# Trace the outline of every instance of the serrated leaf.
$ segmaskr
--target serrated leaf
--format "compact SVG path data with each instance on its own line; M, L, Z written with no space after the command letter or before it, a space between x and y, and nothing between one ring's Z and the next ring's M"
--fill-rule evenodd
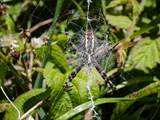
M80 100L80 103L82 103L88 100L89 94L87 90L87 87L90 87L91 88L91 92L96 99L98 97L100 93L100 88L99 90L100 85L103 85L104 84L104 80L102 79L100 75L95 68L91 68L91 69L86 67L86 68L84 67L77 75L73 80L72 84L73 82L74 88L72 89L74 89L78 92L78 96ZM75 101L77 101L76 99Z
M35 49L36 55L36 57L42 61L43 59L44 53L47 48L46 46L42 46L42 47Z
M130 101L122 102L118 103L113 112L112 116L112 120L116 120L121 118L120 117L133 103L137 100L144 97L154 94L159 92L160 88L160 83L159 81L157 82L151 83L151 84L141 89L130 94L125 97L128 98L133 98L136 100L134 101Z
M53 64L51 63L47 63L44 71L44 76L46 80L47 78L47 84L49 88L51 88L50 98L51 100L52 105L51 106L49 114L50 118L50 119L54 119L65 113L67 111L73 108L73 101L71 100L72 98L69 94L68 95L66 91L65 93L63 88L64 82L64 75L59 71L55 69L53 69Z
M64 94L63 88L64 82L65 78L64 80L64 75L59 71L53 68L54 65L52 63L48 62L46 65L45 69L44 70L44 77L46 80L46 82L49 88L51 88L51 92L50 96L51 102L51 108L49 113L50 119L54 119L62 114L67 111L71 109L72 107L72 103L68 94Z
M144 71L146 73L148 73L150 69L154 68L155 66L156 68L157 63L160 63L160 48L159 46L160 42L160 38L154 39L156 40L152 40L149 38L145 38L132 48L130 54L129 53L128 59L126 63L128 67L127 66L126 70L130 70L134 69Z
M69 109L67 108L71 109L70 107L72 103L69 101L70 97L66 94L64 94L63 87L65 78L64 80L64 73L63 75L60 71L53 68L54 64L50 62L47 62L47 63L44 70L43 75L45 79L47 86L51 89L50 98L51 102L51 106L49 114L50 118L53 119L58 116L62 114L66 111ZM64 108L65 105L65 110Z
M54 119L60 116L69 110L70 110L78 105L87 101L89 101L89 97L91 97L89 94L89 93L86 88L90 86L91 92L94 97L94 99L98 97L100 94L100 90L99 85L103 84L104 82L100 76L95 69L83 68L82 69L73 80L72 83L73 83L73 87L70 88L71 90L64 93L63 91L63 87L64 81L59 79L63 79L64 78L60 75L53 73L53 79L49 82L53 82L50 84L54 84L52 85L52 89L53 87L51 95L53 99L50 115L52 119L53 117ZM56 92L55 88L56 89L58 90L56 86L60 86L59 88L59 92ZM66 106L64 105L69 106L65 109L63 107ZM64 109L64 110L61 110L62 108ZM60 83L61 85L58 84ZM57 112L60 111L62 112ZM55 94L56 93L58 94Z
M45 69L44 70L43 75L45 79L46 83L49 88L51 88L52 92L51 90L51 95L52 103L55 103L53 102L57 100L57 98L58 98L63 94L60 94L64 91L63 90L64 79L65 81L64 76L65 78L64 73L63 75L60 71L53 68L54 65L52 63L48 62L46 65Z
M132 21L128 18L130 17L119 15L106 15L106 19L108 20L109 24L111 24L113 26L118 27L124 29L126 29L130 27L132 23Z
M23 114L24 113L28 110L28 109L32 107L41 100L43 99L46 94L45 95L45 90L43 89L34 89L36 90L32 90L21 95L14 101L15 106L18 108L21 113L22 116ZM18 116L17 112L16 112L15 108L11 107L6 111L4 118L4 120L17 120Z
M64 53L61 48L57 45L53 45L52 48L51 54L51 58L50 61L54 63L62 72L66 72L67 71L69 66L67 62L67 60Z
M52 105L51 108L50 115L50 119L54 120L69 110L73 108L72 102L70 96L66 93L67 94L63 94L56 103L57 104Z
M58 68L63 72L66 72L67 71L69 66L65 55L63 51L60 46L59 46L55 44L56 45L53 45L51 49L51 53L48 60L51 62ZM38 58L42 60L44 59L43 56L47 53L43 53L46 52L47 47L45 46L42 47L37 49L36 48L36 53Z
M53 70L54 64L50 62L47 62L45 67L43 71L43 74L44 78L49 79L49 80L53 78L53 76L54 68Z

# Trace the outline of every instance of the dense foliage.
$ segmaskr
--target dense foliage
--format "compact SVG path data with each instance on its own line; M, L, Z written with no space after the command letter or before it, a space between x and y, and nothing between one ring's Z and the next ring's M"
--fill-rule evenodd
M160 9L158 5L160 4L158 0L91 0L89 16L92 22L91 26L94 31L97 38L109 43L114 49L108 54L99 62L116 87L114 92L105 85L101 76L95 68L90 69L84 66L72 82L72 86L69 90L65 90L63 86L67 78L70 74L75 69L78 64L79 56L76 55L72 45L68 44L72 39L74 44L79 44L79 40L82 32L86 29L87 0L17 0L3 0L0 4L0 84L4 89L8 96L13 102L20 112L19 119L52 120L65 120L69 119L74 120L92 120L94 115L90 108L92 108L97 112L99 117L104 120L156 120L160 119L160 108L159 104L160 96L160 76L159 72L160 60ZM18 113L14 106L7 100L2 91L0 91L0 119L7 120L18 120ZM89 81L91 87L91 91L85 90ZM95 108L91 99L93 94Z

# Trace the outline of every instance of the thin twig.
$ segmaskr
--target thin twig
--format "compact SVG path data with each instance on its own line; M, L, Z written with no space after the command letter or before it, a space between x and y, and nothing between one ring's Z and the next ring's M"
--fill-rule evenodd
M26 113L21 116L20 120L22 120L26 118L31 112L41 105L42 105L43 101L39 101L38 103L26 112Z
M29 81L29 89L32 89L32 72L33 62L34 56L33 51L30 51L29 54L29 59L30 57L29 62L29 66L27 72L28 76L27 74Z
M22 8L24 8L28 6L30 4L32 4L32 0L26 0L22 3L21 7L22 5Z
M44 21L37 24L31 28L26 31L29 31L31 33L35 31L41 27L48 24L52 23L52 18L51 18L49 19L48 19Z

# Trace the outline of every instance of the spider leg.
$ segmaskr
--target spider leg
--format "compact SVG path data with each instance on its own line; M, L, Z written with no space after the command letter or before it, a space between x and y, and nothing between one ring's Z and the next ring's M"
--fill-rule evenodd
M69 41L69 45L71 45L74 50L79 51L77 46L71 41Z
M95 67L98 72L99 72L101 76L105 81L108 86L109 84L109 86L112 90L113 92L116 88L115 85L114 85L105 72L99 65L100 64L96 63Z
M82 55L82 53L86 55L88 53L83 50L79 50L80 47L78 47L71 41L70 40L70 44L75 51L76 49L76 53L79 55Z
M107 44L102 44L101 46L95 49L93 57L96 58L100 56L102 56L108 54L110 50L110 46Z
M79 72L84 65L82 64L76 68L76 70L71 73L68 77L63 87L64 87L65 90L70 87L69 85Z
M95 53L93 57L96 58L100 56L107 55L111 50L112 52L116 50L118 46L118 44L116 44L112 46L111 47L108 43L106 44L102 44L102 45L95 49Z

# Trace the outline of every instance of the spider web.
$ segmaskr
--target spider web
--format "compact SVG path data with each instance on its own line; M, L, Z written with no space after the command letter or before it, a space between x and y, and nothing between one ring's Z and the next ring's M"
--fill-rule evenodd
M105 43L109 43L108 32L107 33L104 29L103 30L104 26L100 28L101 27L97 27L100 26L104 24L104 20L99 18L97 20L95 16L94 17L93 19L91 16L88 16L90 13L89 9L91 0L86 2L88 2L87 19L86 24L83 24L82 26L82 28L80 24L73 23L71 20L71 24L68 25L70 29L70 26L75 26L76 31L77 33L71 37L70 42L71 43L69 47L69 52L73 53L68 55L70 55L69 58L70 60L68 61L72 61L72 67L74 62L74 64L78 64L77 66L78 66L82 63L87 61L87 58L83 57L81 59L81 55L78 54L83 54L82 55L84 54L80 52L85 48L81 47L81 44L83 44L83 40L86 38L84 38L86 29L90 29L94 31L95 35L98 39L97 38L97 42L99 42L99 46L98 44L96 45L95 43L95 47L99 47L101 45ZM92 84L95 84L96 82L96 78L94 75L93 71L90 69L93 69L88 67L87 70L87 76L89 76L87 82L86 89L88 92L90 102L91 100L92 106L90 109L93 113L93 117L99 120L101 119L98 113L95 108L96 108L94 101L94 97L95 97L92 93L91 88ZM102 66L102 68L106 71L108 71L115 65L113 61L116 61L114 60L113 60L115 56L114 55L111 51L106 55L100 56L98 56L102 59L96 61ZM83 19L84 23L86 19ZM74 65L73 69L74 67L75 69L76 65ZM75 56L70 56L73 54ZM92 13L92 15L95 15L95 14ZM75 54L76 52L77 54ZM104 34L101 34L102 33ZM72 57L74 58L71 58Z
M109 33L103 28L108 26L97 27L105 23L101 21L103 21L102 18L101 20L102 16L99 17L101 18L97 20L98 17L96 16L95 18L94 14L95 14L90 8L90 11L87 11L89 15L90 12L91 14L87 19L87 22L80 22L80 20L77 20L80 18L78 14L77 13L72 16L73 17L73 21L72 19L71 24L75 24L70 27L69 23L68 26L66 28L66 32L68 32L71 37L71 40L74 45L78 48L81 42L82 42L80 38L84 36L83 34L87 25L87 24L95 31L95 35L102 44L106 42L112 44L113 41L110 41L109 37ZM43 1L41 0L40 0L33 4L36 4L32 6L33 8L31 12L27 12L26 14L30 14L32 23L28 23L27 26L29 28L40 22L44 21L44 20L52 18L54 14L53 6L51 4L51 6L45 3L40 3ZM98 119L100 119L98 115L98 112L96 112L95 107L94 101L94 97L91 91L91 84L93 84L94 83L96 79L90 68L86 68L88 69L88 72L85 74L88 74L89 78L87 83L86 90L87 90L90 97L89 96L89 100L92 102L92 106L91 110L93 111L94 115L93 117L95 117ZM106 71L110 71L115 65L116 64L112 61L115 61L115 57L113 53L110 51L106 56L102 56L102 60L98 61L101 66ZM74 63L71 63L73 68L75 68L78 63L80 58L79 57L78 55L75 55L72 50L72 46L69 46L69 50L74 54L70 54L69 53L69 62L73 61L72 62ZM50 25L46 25L44 28L46 29L41 28L33 34L33 36L38 34L38 35L43 33L43 32L48 30L49 26ZM70 11L68 12L63 11L65 12L60 16L59 21L62 19L63 21L63 17L66 17L66 14L70 13ZM93 4L88 1L88 6L92 5ZM86 19L82 18L81 17L81 21L85 21ZM46 7L41 7L41 5L42 4ZM75 33L76 33L76 35L72 35ZM73 55L73 59L72 56L70 56L71 55ZM72 32L69 31L72 30Z

